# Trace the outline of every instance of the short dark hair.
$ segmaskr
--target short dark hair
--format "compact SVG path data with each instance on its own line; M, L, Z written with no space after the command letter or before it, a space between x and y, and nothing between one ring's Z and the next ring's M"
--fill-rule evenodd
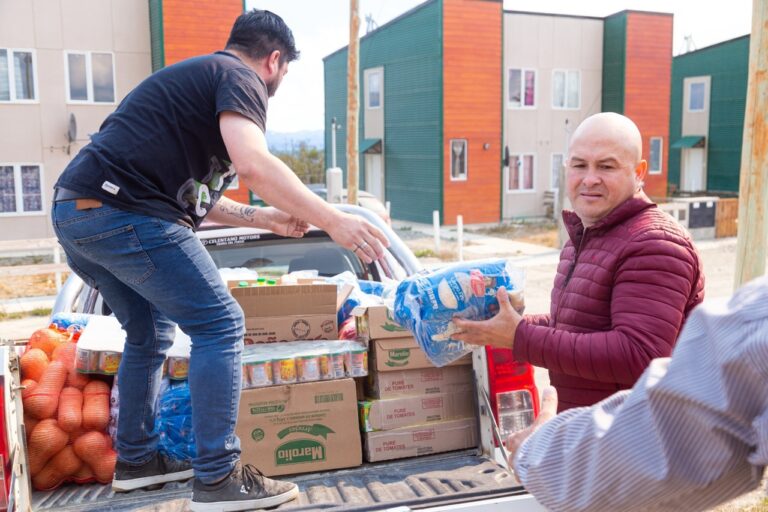
M280 63L290 62L299 58L299 52L296 48L293 34L281 17L267 10L252 9L240 15L236 20L232 28L226 47L241 51L254 60L259 60L270 55L275 49L281 52Z

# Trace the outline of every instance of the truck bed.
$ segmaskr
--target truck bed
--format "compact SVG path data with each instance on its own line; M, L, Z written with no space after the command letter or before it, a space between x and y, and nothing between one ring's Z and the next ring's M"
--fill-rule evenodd
M457 452L369 464L349 470L339 470L285 478L298 484L300 489L299 497L274 509L279 511L340 510L348 511L379 510L401 506L417 509L477 500L526 494L523 489L509 472L496 463L478 454L477 449ZM139 490L128 493L113 493L110 486L95 484L79 486L67 485L50 492L33 492L32 505L34 511L50 510L61 511L147 511L180 512L187 510L192 490L192 480L181 483L172 483L153 491Z

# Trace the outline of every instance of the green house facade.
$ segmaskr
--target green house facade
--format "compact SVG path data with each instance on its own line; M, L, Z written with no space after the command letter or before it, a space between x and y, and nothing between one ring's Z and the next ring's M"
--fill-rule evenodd
M673 58L670 126L669 181L670 191L674 193L715 195L722 194L729 195L738 193L744 118L746 103L750 36L746 35Z
M359 55L360 113L358 118L360 151L359 176L360 188L371 191L391 202L391 207L401 219L428 222L434 210L441 210L442 198L441 175L442 164L441 151L442 70L441 6L438 0L420 5L360 39ZM332 151L331 125L334 119L342 128L336 132L336 165L344 171L344 183L346 178L347 48L343 48L324 58L325 108L325 154L327 168L331 167Z

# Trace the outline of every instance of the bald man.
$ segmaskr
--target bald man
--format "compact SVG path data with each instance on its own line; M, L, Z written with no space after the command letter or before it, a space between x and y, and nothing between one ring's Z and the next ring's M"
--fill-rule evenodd
M513 308L505 291L499 290L500 313L489 320L480 322L454 319L459 332L453 337L472 344L512 348L515 358L549 370L550 379L559 396L558 411L594 404L619 390L631 388L653 358L669 356L688 313L704 299L704 280L699 255L686 231L671 217L657 208L641 190L648 165L642 158L642 138L636 125L627 117L613 113L600 113L587 118L575 131L571 140L566 170L567 193L574 211L563 211L563 219L570 237L562 251L551 297L550 314L521 316Z

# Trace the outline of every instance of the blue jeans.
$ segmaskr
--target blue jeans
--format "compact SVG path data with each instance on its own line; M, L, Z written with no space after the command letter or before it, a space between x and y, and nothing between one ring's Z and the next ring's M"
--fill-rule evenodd
M157 449L159 435L155 428L156 406L164 359L174 337L176 323L192 339L189 378L197 455L193 462L196 477L206 484L227 476L240 456L240 443L235 433L241 383L241 356L244 332L243 312L226 288L213 261L191 229L159 218L132 213L106 205L94 209L76 210L74 201L60 201L52 206L53 226L73 271L91 286L96 287L127 333L125 348L118 373L120 404L116 446L119 460L131 464L141 464L152 458Z

